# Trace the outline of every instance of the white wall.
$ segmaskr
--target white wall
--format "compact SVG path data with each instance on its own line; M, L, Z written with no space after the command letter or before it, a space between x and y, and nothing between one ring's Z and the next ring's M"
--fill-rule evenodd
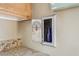
M17 38L17 30L18 30L17 26L17 22L16 21L12 21L0 19L0 40L15 39Z
M22 38L24 41L24 45L36 50L46 53L50 54L51 55L79 55L79 7L77 8L75 8L61 11L57 12L56 11L57 16L57 20L56 27L57 27L56 32L57 35L56 36L57 40L56 38L57 42L56 40L56 46L57 44L56 48L42 45L40 43L36 43L32 41L32 34L31 21L27 21L19 22L19 30L20 28L19 32L21 36L22 34ZM32 7L33 11L32 10L33 14L33 18L42 18L40 17L45 15L46 16L54 13L48 8L48 4L33 4L33 9ZM50 13L51 12L53 13Z

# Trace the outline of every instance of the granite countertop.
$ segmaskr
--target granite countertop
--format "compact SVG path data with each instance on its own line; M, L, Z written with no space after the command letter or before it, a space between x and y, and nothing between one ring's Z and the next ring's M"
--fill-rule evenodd
M36 51L25 47L18 47L20 48L16 48L6 51L0 52L0 56L50 56L48 55L47 54Z

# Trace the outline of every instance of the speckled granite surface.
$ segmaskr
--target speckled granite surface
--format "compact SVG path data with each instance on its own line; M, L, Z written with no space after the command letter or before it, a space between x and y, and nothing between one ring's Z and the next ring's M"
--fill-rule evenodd
M0 52L0 56L47 56L49 55L36 51L35 51L31 49L23 47L21 47L17 48L11 49L7 51Z

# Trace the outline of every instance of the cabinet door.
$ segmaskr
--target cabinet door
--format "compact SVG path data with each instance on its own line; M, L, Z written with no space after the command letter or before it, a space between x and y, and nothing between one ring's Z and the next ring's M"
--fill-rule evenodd
M0 4L0 8L2 8L6 10L10 13L20 17L26 19L32 18L31 17L31 13L30 15L31 11L30 8L31 10L31 4L25 4L17 3L19 4L15 3L10 3L8 4Z
M31 19L32 19L32 4L31 3L27 3L26 6L27 15L26 18Z
M16 14L21 16L24 17L27 15L25 8L26 8L25 4L8 4L9 6L8 5L8 10L12 11L13 13L17 13Z

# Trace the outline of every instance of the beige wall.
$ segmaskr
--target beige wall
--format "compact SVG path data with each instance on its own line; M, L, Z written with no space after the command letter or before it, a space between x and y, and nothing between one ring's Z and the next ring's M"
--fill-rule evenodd
M56 35L57 33L56 38L56 46L57 44L56 48L42 45L40 43L36 43L32 41L32 36L31 38L32 34L31 21L27 21L19 22L19 30L20 28L19 32L22 37L24 45L36 50L46 53L50 54L51 55L79 55L79 7L77 8L75 8L61 11L57 12L56 11L57 16L56 31ZM33 14L33 18L42 18L40 17L45 15L46 16L52 14L53 12L51 14L51 10L49 9L48 4L33 4L33 12L32 10Z
M32 18L35 19L42 18L40 17L51 15L52 13L52 9L51 11L50 6L51 5L45 4L39 3L41 4L37 3L36 4L32 4Z
M17 38L17 22L16 21L12 21L0 19L0 40L15 39Z

